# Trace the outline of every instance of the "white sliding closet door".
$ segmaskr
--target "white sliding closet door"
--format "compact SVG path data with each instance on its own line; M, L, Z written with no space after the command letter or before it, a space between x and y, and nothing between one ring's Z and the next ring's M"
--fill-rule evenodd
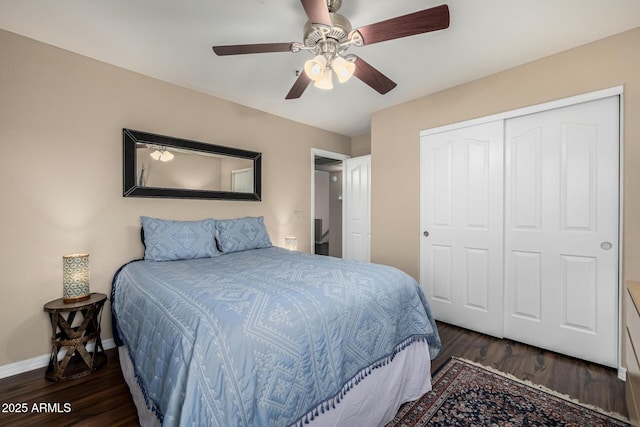
M422 137L421 145L421 228L426 235L421 239L421 282L436 319L496 336L502 337L503 307L503 243L502 239L503 183L503 121L490 123Z
M618 366L619 284L619 201L620 163L619 96L611 96L532 113L514 114L505 119L457 128L448 127L440 133L426 132L421 136L421 258L421 282L436 319L499 337L504 337L612 367Z
M618 313L619 130L619 101L617 96L507 120L505 127L505 311L504 336L555 351L609 366L617 367Z

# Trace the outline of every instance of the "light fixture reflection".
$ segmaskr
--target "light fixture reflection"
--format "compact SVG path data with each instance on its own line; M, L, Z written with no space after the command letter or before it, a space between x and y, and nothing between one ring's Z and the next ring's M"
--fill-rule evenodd
M174 156L171 152L167 151L165 147L155 151L149 154L155 160L159 160L163 162L166 162L171 160L175 157Z

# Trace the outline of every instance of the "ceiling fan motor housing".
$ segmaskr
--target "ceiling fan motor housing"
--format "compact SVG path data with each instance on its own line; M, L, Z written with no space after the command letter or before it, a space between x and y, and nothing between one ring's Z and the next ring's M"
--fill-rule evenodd
M352 27L350 21L342 15L337 13L330 13L331 21L331 28L321 24L314 24L309 21L305 24L303 41L305 46L312 49L320 42L329 39L334 40L338 45L349 41L349 35L352 31Z
M340 9L342 2L342 0L327 0L327 5L329 12L334 13L332 12L336 12Z

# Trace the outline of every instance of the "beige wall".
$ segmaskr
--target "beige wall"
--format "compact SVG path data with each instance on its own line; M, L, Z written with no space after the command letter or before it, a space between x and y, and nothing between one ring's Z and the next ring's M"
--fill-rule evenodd
M419 241L421 234L419 227L419 132L422 130L615 86L624 84L624 248L623 257L625 278L638 280L640 276L640 194L638 187L640 173L640 27L630 31L527 64L516 68L375 113L372 118L372 261L395 265L419 279Z
M62 255L77 252L90 252L91 290L109 294L113 274L120 265L143 254L139 236L139 215L178 219L224 218L248 215L264 215L274 244L284 246L284 236L297 235L299 248L310 248L310 151L311 147L350 154L350 139L149 78L0 30L0 181L3 185L0 230L0 269L1 273L0 324L0 366L49 353L50 325L42 307L48 301L62 296ZM263 152L263 202L122 198L122 131L122 127ZM103 316L103 338L111 337L109 304ZM303 221L294 221L293 210L303 212Z
M351 157L357 157L371 154L371 133L353 137L351 141L352 146L351 153L350 152Z

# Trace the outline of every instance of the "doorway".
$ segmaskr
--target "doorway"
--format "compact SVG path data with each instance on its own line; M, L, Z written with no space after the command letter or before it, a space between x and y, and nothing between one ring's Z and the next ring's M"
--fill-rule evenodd
M343 160L350 157L345 155L312 148L311 195L311 240L312 244L311 253L336 257L342 258L343 202Z

